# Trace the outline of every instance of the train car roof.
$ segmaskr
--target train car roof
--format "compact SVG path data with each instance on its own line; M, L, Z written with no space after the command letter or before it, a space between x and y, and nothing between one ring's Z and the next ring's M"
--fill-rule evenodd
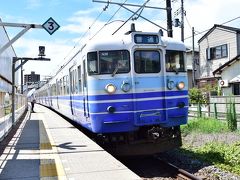
M166 49L169 50L173 50L186 51L186 47L184 43L183 42L170 37L162 37L162 40L166 46Z

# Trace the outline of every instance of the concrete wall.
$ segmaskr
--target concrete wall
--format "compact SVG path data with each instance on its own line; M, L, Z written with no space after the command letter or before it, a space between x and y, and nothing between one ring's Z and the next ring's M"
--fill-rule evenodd
M240 61L236 61L235 63L230 66L229 66L223 70L221 74L222 80L226 80L229 81L235 77L239 75L240 75ZM232 87L233 89L232 84L228 84L230 85L227 87L222 87L222 92L224 96L232 95L233 94Z

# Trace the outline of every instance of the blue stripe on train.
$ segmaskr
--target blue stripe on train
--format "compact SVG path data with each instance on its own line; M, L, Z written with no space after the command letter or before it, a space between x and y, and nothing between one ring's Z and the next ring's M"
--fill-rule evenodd
M184 106L188 106L188 98L178 98L176 99L172 99L164 100L166 99L154 100L142 101L138 101L134 103L132 101L124 102L109 102L97 103L93 103L89 104L89 109L90 113L95 113L108 112L107 110L110 105L116 109L116 112L129 111L141 111L151 109L160 109L173 108L178 106L178 103L184 103ZM82 109L83 107L82 102L74 101L73 102L73 107Z
M89 95L88 98L89 101L106 100L126 99L139 98L145 98L162 97L166 97L177 96L188 95L188 91L186 90L182 90L184 91L166 91L152 92L136 93L120 94L116 94L108 95L110 94L102 95ZM83 100L83 96L81 95L76 95L72 97L74 98L72 99L77 100ZM56 97L56 96L52 98L66 99L70 99L69 98L68 96L60 96Z

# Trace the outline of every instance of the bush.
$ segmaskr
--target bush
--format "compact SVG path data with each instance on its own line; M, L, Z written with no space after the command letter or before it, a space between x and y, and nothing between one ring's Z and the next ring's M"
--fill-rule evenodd
M202 91L202 90L197 88L193 88L189 90L189 96L191 105L192 104L198 104L198 103L202 104L206 104L208 102L207 93Z
M237 119L235 105L234 99L233 101L231 98L228 100L227 107L227 117L228 127L230 131L233 131L237 130Z

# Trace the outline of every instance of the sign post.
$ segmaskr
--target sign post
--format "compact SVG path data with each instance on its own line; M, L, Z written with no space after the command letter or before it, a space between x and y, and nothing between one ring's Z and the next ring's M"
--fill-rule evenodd
M51 61L50 60L49 58L44 58L41 56L37 58L18 57L13 57L12 62L12 125L15 125L15 88L16 90L15 83L15 72L20 68L29 60L47 61ZM15 65L18 60L21 60L21 64L16 67L15 66Z
M1 47L0 48L0 55L17 40L29 30L29 29L34 28L43 28L51 35L57 30L58 30L60 26L51 16L46 22L41 25L35 24L30 24L14 23L10 23L0 22L0 26L16 27L20 27L25 28L21 31L13 38L7 43ZM34 60L47 61L51 61L49 60L51 59L42 57L45 56L44 53L45 47L41 46L39 48L40 53L39 51L40 56L38 58L34 58L20 57L22 58L14 57L12 59L12 125L14 125L15 121L15 76L15 72L20 68L29 60ZM15 65L18 60L21 60L21 64L17 67L15 67Z

